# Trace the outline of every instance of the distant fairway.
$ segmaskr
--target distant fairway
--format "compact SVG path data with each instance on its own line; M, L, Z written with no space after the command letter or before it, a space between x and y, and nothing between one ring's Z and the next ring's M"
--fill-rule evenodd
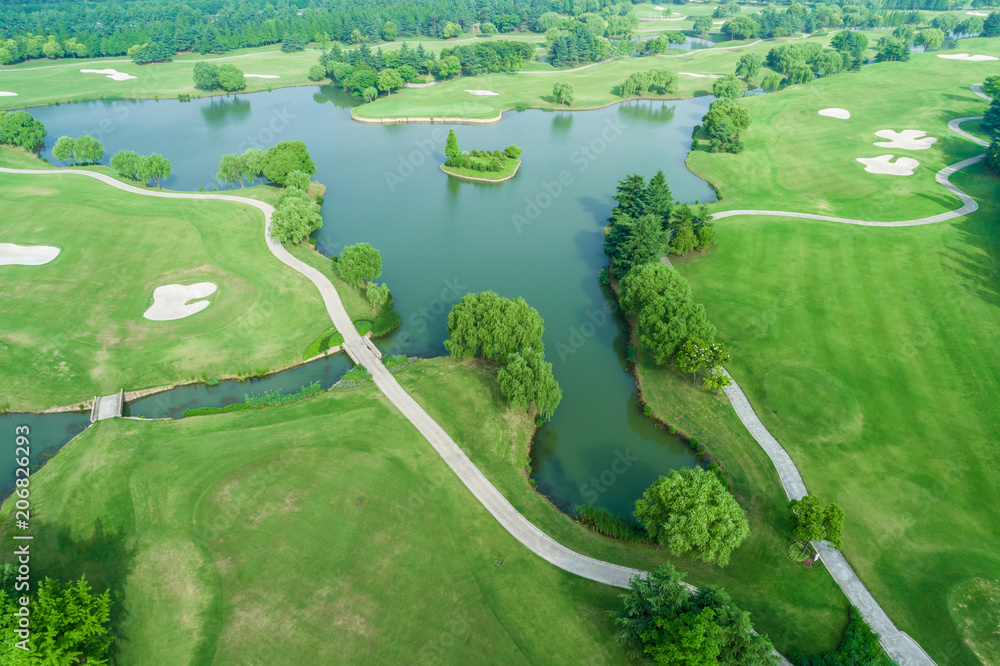
M0 266L4 295L0 311L2 406L15 411L81 403L97 394L159 386L186 379L250 373L284 367L301 361L303 349L330 324L317 292L304 278L287 270L267 251L263 238L263 217L256 211L225 202L157 199L129 194L84 177L0 174L0 204L4 211L0 242L56 245L63 250L53 262L40 266ZM142 318L157 286L175 283L190 284L208 281L219 285L206 310L184 319L158 322ZM45 165L16 151L3 149L0 165L39 169Z
M736 217L718 221L716 247L676 262L734 354L730 368L764 422L794 458L811 492L846 508L845 555L891 617L941 663L962 640L949 612L949 592L967 579L1000 577L1000 559L993 548L1000 517L996 444L1000 439L1000 415L995 407L1000 384L995 345L1000 336L1000 239L996 226L1000 180L980 163L952 176L952 182L979 201L980 211L947 223L913 228L883 229L788 218ZM958 206L958 201L932 180L936 169L983 150L945 129L948 119L982 113L987 104L967 90L996 67L942 60L928 53L908 63L876 65L776 95L746 101L756 121L747 135L747 151L739 156L692 153L689 164L721 189L721 208L766 208L894 220L941 212ZM874 176L851 164L856 156L890 153L915 157L922 163L914 177ZM924 129L940 139L930 150L910 151L872 146L875 129ZM667 375L644 371L645 382L661 386L663 399L655 404L669 419L684 391ZM823 118L815 110L838 105L853 112L850 120ZM977 663L970 650L961 647L959 663ZM984 41L969 40L968 52L983 52ZM702 424L722 423L701 413Z

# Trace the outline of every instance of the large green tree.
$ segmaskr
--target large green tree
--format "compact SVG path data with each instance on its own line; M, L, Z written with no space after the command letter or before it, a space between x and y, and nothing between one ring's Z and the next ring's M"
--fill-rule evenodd
M170 176L172 168L171 162L163 156L157 153L153 153L143 158L143 164L139 166L140 179L145 183L152 179L155 183L158 189L161 187L161 182Z
M217 65L207 62L196 62L193 69L193 80L195 87L201 90L209 91L214 90L220 87L219 76L219 69Z
M453 306L448 318L449 339L445 340L444 346L453 357L461 359L479 356L503 364L511 355L528 348L543 351L542 335L544 331L543 321L538 312L520 297L512 300L502 297L491 291L467 294Z
M245 89L246 85L244 73L234 65L230 64L224 64L218 67L218 83L221 88L227 92L235 92Z
M133 151L123 150L115 153L110 160L110 165L120 177L139 180L140 166L144 161L142 157Z
M512 406L527 410L533 407L544 419L550 419L561 400L562 392L552 373L552 364L545 360L544 352L528 347L509 356L504 366L499 369L497 378L501 391Z
M14 614L20 607L12 596L0 598L0 662L8 666L75 666L79 664L98 665L105 664L112 639L109 629L111 603L109 592L94 595L84 576L78 581L62 584L47 577L38 586L34 598L30 600L31 630L27 652L15 646L21 638L14 633L19 620Z
M690 287L686 279L676 270L670 266L660 263L652 263L640 266L626 275L620 282L620 294L619 299L623 309L630 314L638 314L645 305L662 296L670 296L686 300L690 300L692 293Z
M698 467L672 471L669 476L661 477L645 491L642 498L636 501L634 515L652 537L668 548L673 555L691 554L692 558L725 566L729 561L731 554L749 536L750 530L745 512L735 499L721 483L716 475Z
M307 194L296 188L289 188L283 191L275 207L269 232L274 239L280 242L300 243L314 231L322 226L323 221L319 211L319 206L310 200Z
M243 181L244 174L243 167L243 163L240 155L234 153L223 155L220 160L217 176L217 180L221 183L226 184L234 184L238 182L243 188L246 184Z
M844 512L835 502L823 507L817 498L809 494L798 500L791 500L788 505L790 513L788 523L793 530L793 536L798 540L809 542L827 540L837 548L841 548L844 520Z
M305 144L301 141L283 141L272 147L265 154L261 168L263 175L271 181L284 185L286 176L293 171L300 171L309 175L316 173L316 168L314 163L311 159Z
M368 243L358 243L344 248L336 264L343 279L353 286L358 287L378 278L382 269L382 261L380 252Z
M97 138L87 135L82 135L76 139L75 146L75 154L78 162L98 164L103 157L105 150L104 146Z
M741 56L737 64L735 71L736 76L742 78L749 83L753 83L760 71L763 59L759 54L753 53L748 53Z
M68 136L61 136L55 143L52 149L52 156L61 161L70 161L75 167L76 161L76 157L75 153L76 145L76 140Z
M0 111L0 143L18 146L32 152L36 151L42 144L47 133L43 123L35 119L28 113L24 111L16 111L10 112Z
M252 183L253 179L259 179L261 185L263 185L264 176L263 167L265 156L265 152L258 148L248 148L240 157L240 170L243 176Z

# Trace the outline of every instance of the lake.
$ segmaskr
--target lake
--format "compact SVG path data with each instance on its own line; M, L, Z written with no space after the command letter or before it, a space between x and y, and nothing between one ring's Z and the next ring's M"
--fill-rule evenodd
M497 185L451 179L440 171L448 126L429 124L366 126L350 120L351 98L328 86L283 88L270 92L192 100L99 101L30 110L48 128L48 146L42 154L56 164L48 150L60 135L93 134L106 144L105 164L115 151L157 152L172 160L173 173L163 186L176 190L227 189L214 179L220 155L289 140L304 140L318 169L314 179L327 186L317 248L326 255L338 254L345 245L370 241L383 254L383 280L390 288L404 324L392 336L377 342L382 351L429 357L443 354L449 308L466 293L491 289L505 297L523 297L544 317L546 351L565 396L553 419L539 431L532 454L533 475L540 489L563 508L588 500L627 515L645 487L669 470L697 464L687 446L641 415L633 379L624 360L627 328L597 277L606 263L602 248L603 232L617 181L631 172L649 177L663 168L676 199L687 202L714 200L714 190L684 167L692 132L712 98L659 102L629 102L587 112L509 112L495 125L454 125L462 150L502 148L513 143L523 148L522 166L514 179ZM160 405L195 405L213 391L203 386L176 400L160 397Z

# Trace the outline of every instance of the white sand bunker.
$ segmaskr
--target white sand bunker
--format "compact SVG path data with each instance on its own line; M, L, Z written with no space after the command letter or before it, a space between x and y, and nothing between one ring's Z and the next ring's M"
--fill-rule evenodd
M715 79L722 78L723 75L713 75L715 74L710 75L695 73L682 72L678 72L679 75L685 75L694 77L699 78L710 78Z
M14 92L4 91L0 91L0 97L8 97L17 96L18 94Z
M981 17L985 17L989 15L986 13L974 11L966 11L968 12L964 12L969 15Z
M244 78L255 78L268 79L272 79L281 78L277 75L255 74L244 74Z
M938 138L930 137L925 137L927 132L916 130L905 130L901 132L886 129L875 132L875 135L890 140L885 142L875 142L874 146L915 150L922 150L931 148L932 144L936 142Z
M980 55L972 55L965 53L959 54L938 54L939 58L954 60L975 61L975 62L982 61L1000 60L1000 58L994 56Z
M849 119L851 116L850 112L842 108L826 108L818 111L818 115L842 119Z
M91 73L102 74L115 81L124 81L130 79L135 79L138 77L121 72L114 69L103 69L99 70L91 69L81 69L81 73Z
M40 245L36 246L25 246L8 243L0 243L0 265L41 265L49 263L58 256L61 250L57 247Z
M893 155L888 154L872 158L857 158L857 161L866 165L865 170L870 173L909 176L913 175L913 170L920 164L917 160L907 157L900 157L893 163Z
M154 303L143 315L147 320L162 321L181 319L196 314L211 305L209 301L199 301L192 303L187 302L193 299L204 298L216 292L217 285L210 282L204 282L191 285L170 284L155 288L153 295Z
M465 90L465 92L475 95L485 95L487 96L498 95L499 93L487 90Z

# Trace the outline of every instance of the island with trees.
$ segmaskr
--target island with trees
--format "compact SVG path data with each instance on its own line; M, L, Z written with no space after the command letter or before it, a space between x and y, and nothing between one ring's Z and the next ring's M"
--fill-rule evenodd
M521 163L520 157L522 150L515 145L510 145L502 150L462 152L459 148L458 141L453 129L451 129L447 138L445 152L447 159L441 167L442 171L451 176L477 181L500 182L513 178Z

